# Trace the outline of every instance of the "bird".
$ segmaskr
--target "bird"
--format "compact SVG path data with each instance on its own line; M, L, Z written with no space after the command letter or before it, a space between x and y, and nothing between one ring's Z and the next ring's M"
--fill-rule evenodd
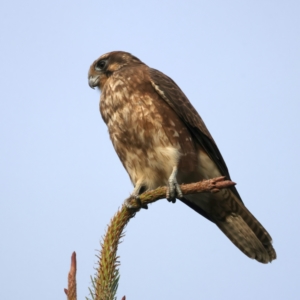
M276 252L272 245L272 239L267 231L245 206L235 186L220 190L218 193L202 193L183 196L179 184L196 182L221 176L225 176L230 180L229 171L217 145L200 116L186 96L176 83L169 77L163 73L148 66L135 56L127 52L121 51L114 51L102 55L92 63L88 72L88 83L91 88L99 88L101 93L99 106L101 115L107 126L110 138L117 154L127 172L134 187L131 196L137 198L141 193L162 186L167 186L166 198L173 203L178 199L204 217L215 224L231 241L238 248L247 256L261 263L268 263L276 258Z

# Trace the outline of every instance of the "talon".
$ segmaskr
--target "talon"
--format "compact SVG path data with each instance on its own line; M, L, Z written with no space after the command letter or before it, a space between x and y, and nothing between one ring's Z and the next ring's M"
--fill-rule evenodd
M125 200L125 204L128 209L139 210L142 208L142 204L140 199L139 196L136 196L132 195L127 199ZM135 200L134 202L133 199ZM133 202L132 204L132 200Z
M142 208L143 209L148 209L148 205L147 204L143 204L139 196L130 195L132 196L130 197L129 198L125 200L125 206L129 209L133 209L138 210ZM132 198L136 200L137 207L136 205L132 205L131 202Z
M176 191L177 195L177 199L178 197L179 199L183 197L183 194L181 190L180 186L176 181L175 186Z
M176 179L177 171L177 167L174 167L172 172L170 176L168 181L168 185L166 195L167 200L170 202L174 203L176 202L176 198L182 198L183 195L179 185Z
M176 203L176 198L174 194L175 194L174 192L175 188L174 190L174 185L169 184L171 185L168 188L167 186L166 198L169 202Z
M147 204L143 204L139 196L141 194L146 191L146 187L142 184L141 183L137 183L132 193L130 198L134 198L136 201L137 207L133 207L129 202L131 201L128 201L126 205L129 209L138 209L142 208L144 209L148 209L148 205Z
M127 209L136 209L136 207L134 207L131 203L131 197L130 197L126 199L124 203Z
M140 208L144 209L148 209L148 205L147 204L143 204L139 196L138 195L135 199L138 201Z

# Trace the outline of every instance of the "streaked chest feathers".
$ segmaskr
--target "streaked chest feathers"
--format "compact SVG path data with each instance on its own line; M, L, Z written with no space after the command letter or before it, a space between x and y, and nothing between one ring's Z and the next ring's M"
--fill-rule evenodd
M134 185L141 181L150 189L166 184L174 166L180 165L183 172L191 172L195 165L196 156L195 151L195 147L189 132L169 106L165 102L160 99L158 94L154 93L150 82L146 84L142 74L130 74L126 76L116 75L108 80L102 92L100 102L100 109L102 117L107 125L111 140L118 155L128 173ZM184 158L188 159L184 162Z

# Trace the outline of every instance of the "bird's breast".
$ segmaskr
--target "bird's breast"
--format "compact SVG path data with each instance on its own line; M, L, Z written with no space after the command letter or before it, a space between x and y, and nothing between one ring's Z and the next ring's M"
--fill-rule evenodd
M174 166L177 166L183 158L193 156L195 149L192 139L186 128L165 102L160 99L151 86L142 88L138 86L132 87L129 80L118 79L109 84L102 92L100 103L100 109L102 117L107 125L111 140L118 155L134 184L142 178L147 181L147 188L153 188L166 184ZM195 161L190 159L183 166L191 168Z

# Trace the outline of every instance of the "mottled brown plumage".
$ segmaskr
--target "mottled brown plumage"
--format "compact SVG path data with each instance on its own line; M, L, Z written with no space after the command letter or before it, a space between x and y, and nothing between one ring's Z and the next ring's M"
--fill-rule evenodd
M118 155L129 175L134 186L133 196L136 196L145 190L152 189L165 185L169 186L170 193L169 198L173 199L176 191L179 196L180 190L177 183L189 183L224 175L231 179L226 164L217 146L201 118L187 98L174 81L159 71L150 68L137 58L126 52L117 51L103 55L91 65L88 76L90 87L99 87L101 91L100 110L103 120L107 125L111 140ZM235 187L224 189L215 194L207 193L186 196L180 200L217 225L238 248L248 256L260 262L265 263L271 262L276 256L270 235L248 210L243 203Z

